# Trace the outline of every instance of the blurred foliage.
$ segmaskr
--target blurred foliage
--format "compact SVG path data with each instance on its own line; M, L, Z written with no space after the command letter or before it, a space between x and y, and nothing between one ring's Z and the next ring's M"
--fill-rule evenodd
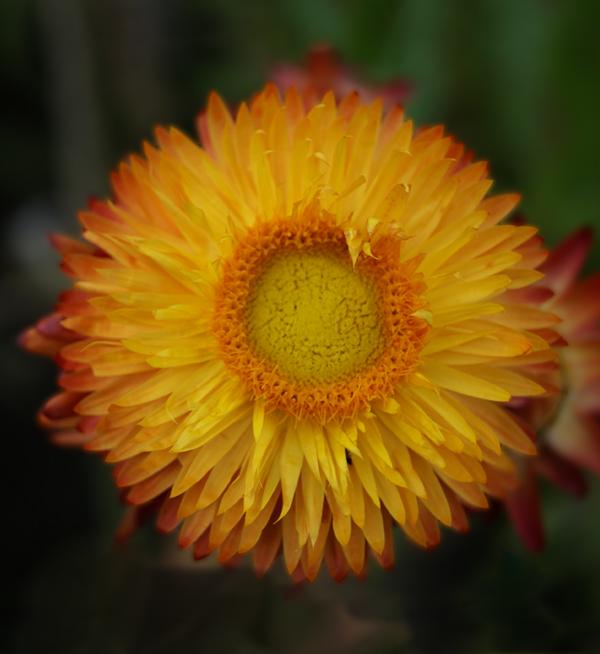
M32 423L36 407L52 389L53 367L16 351L13 340L22 327L50 308L55 291L64 285L43 234L56 229L76 232L75 212L90 195L108 192L108 170L149 136L155 123L174 123L192 133L194 116L213 87L233 103L257 91L277 61L300 61L314 42L330 42L364 78L378 82L407 77L416 89L407 110L420 124L443 123L491 166L498 188L523 192L522 210L552 245L580 224L600 225L598 200L600 87L600 4L594 0L326 0L171 0L2 0L0 7L0 74L3 92L0 138L5 154L0 165L2 216L0 301L10 309L2 312L2 409L5 416L5 536L14 550L6 563L12 573L2 593L8 652L257 652L600 652L600 557L600 487L592 481L593 493L580 503L549 490L544 498L549 547L537 557L523 551L502 515L475 517L471 536L447 534L439 550L424 553L399 538L397 566L390 574L372 567L368 580L337 586L323 576L315 585L294 589L280 570L258 581L245 569L223 572L210 563L193 566L175 552L173 543L144 530L125 548L114 550L111 537L120 513L108 470L101 462L78 453L53 450ZM599 239L588 269L598 268Z

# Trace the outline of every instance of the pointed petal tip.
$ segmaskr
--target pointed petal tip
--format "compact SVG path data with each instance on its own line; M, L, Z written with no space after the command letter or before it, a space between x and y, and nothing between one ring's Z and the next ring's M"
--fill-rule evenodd
M541 511L538 483L531 465L525 464L522 473L522 477L519 485L502 500L509 518L522 544L531 552L539 552L544 548L545 540Z

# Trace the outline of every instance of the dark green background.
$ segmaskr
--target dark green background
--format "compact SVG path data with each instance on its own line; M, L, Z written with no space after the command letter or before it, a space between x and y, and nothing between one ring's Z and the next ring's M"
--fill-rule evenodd
M75 212L89 196L107 193L107 173L125 153L136 150L157 123L175 123L191 133L194 117L213 87L234 103L257 90L277 61L300 61L311 44L327 40L369 81L407 78L415 87L407 111L422 124L442 123L490 163L498 188L522 191L522 209L552 245L582 223L600 227L598 196L600 165L600 1L552 0L265 1L202 0L0 0L1 157L0 170L1 233L0 246L2 465L3 540L10 546L2 589L3 651L18 653L307 652L600 652L600 484L591 479L591 494L581 503L545 487L544 510L549 545L541 556L523 551L502 514L475 516L470 536L446 533L440 548L426 553L398 538L398 563L390 574L371 567L367 581L335 585L323 575L315 585L294 589L279 569L260 581L247 570L223 571L211 564L190 565L187 554L177 556L173 542L143 530L127 547L114 548L111 537L120 513L108 468L90 455L52 449L32 422L35 409L52 391L53 366L15 350L17 331L51 308L55 293L65 285L45 239L47 231L76 231ZM587 270L598 269L599 239Z

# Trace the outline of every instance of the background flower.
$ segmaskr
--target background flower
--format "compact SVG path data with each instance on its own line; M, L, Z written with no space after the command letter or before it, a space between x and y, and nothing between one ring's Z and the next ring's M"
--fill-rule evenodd
M410 96L411 88L409 82L405 80L397 80L391 83L376 85L367 81L361 80L361 75L343 63L338 55L329 44L321 44L311 48L302 66L288 63L280 63L276 65L270 75L274 83L284 92L289 88L293 87L300 91L309 102L317 102L328 91L333 91L337 98L341 99L349 93L357 91L365 103L378 98L382 99L386 109L396 105L403 105Z
M515 410L537 433L539 456L534 460L520 462L521 483L506 500L507 511L524 543L533 550L540 550L544 543L540 497L537 485L537 476L543 477L570 493L580 497L586 490L586 482L581 470L590 470L600 475L600 293L600 277L598 273L582 280L581 272L592 243L592 232L587 228L574 233L555 249L542 267L545 277L538 285L527 290L525 294L533 306L543 306L563 319L557 328L564 341L560 350L560 370L549 372L560 391L559 395L541 400L524 400L515 406Z

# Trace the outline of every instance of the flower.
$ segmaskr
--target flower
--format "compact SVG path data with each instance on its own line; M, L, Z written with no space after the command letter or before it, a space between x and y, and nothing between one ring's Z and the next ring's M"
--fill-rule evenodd
M392 82L377 86L363 81L346 65L342 62L332 47L326 44L322 44L312 47L303 66L281 63L274 68L271 77L273 81L284 94L291 86L298 90L308 103L317 103L328 90L333 91L337 99L341 99L353 91L359 92L363 101L371 101L377 98L382 100L386 108L405 103L411 93L411 84L403 79L398 79Z
M500 223L519 200L515 194L490 196L486 163L465 164L461 147L436 127L415 133L398 106L383 116L381 102L363 104L355 92L337 103L332 92L311 106L292 88L283 98L269 85L248 105L242 104L234 117L214 93L199 121L202 148L175 129L156 130L157 147L145 143L143 157L134 156L112 176L113 199L94 203L79 215L85 243L56 236L64 271L75 280L74 288L61 296L55 313L24 334L22 342L27 349L55 357L61 368L61 392L46 403L39 419L63 441L104 453L128 502L136 506L158 505L158 527L167 532L180 525L179 543L201 558L216 550L224 564L251 550L257 572L265 572L282 550L287 571L297 579L315 579L324 558L334 579L363 574L369 551L384 567L393 563L393 524L425 548L439 542L439 523L461 530L468 528L464 506L486 508L488 495L503 496L517 480L508 451L534 454L531 437L502 405L512 397L544 396L551 390L534 368L557 359L549 343L557 317L510 298L509 292L539 281L543 249L529 246L534 228Z
M522 299L537 307L541 307L563 318L557 328L562 340L560 351L560 369L550 373L553 377L552 382L559 387L561 393L541 399L530 398L519 401L515 408L518 415L538 433L539 455L536 459L519 461L520 483L504 500L507 511L520 537L529 549L538 550L543 547L544 539L537 482L538 475L545 478L567 491L579 496L586 492L586 484L581 469L588 469L600 475L600 273L580 280L580 273L592 243L592 231L585 228L574 233L552 252L541 268L545 278L522 292Z

